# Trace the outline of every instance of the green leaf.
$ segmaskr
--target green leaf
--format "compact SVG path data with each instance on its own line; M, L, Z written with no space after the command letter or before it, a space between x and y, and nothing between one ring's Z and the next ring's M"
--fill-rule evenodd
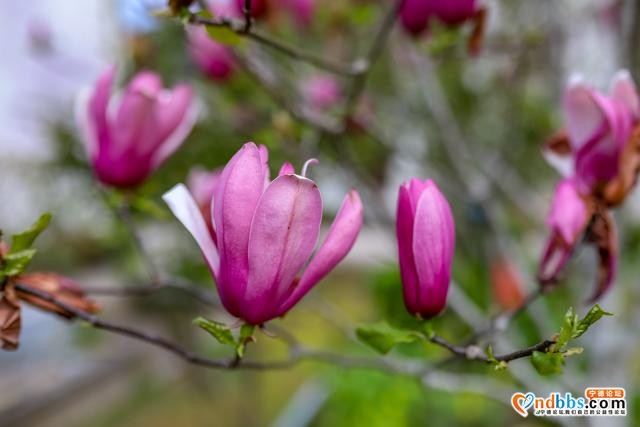
M487 345L485 352L487 356L488 361L495 364L499 363L495 358L492 346L491 345Z
M240 359L244 357L244 351L247 343L253 341L253 334L255 327L255 325L243 324L240 330L240 334L236 348L236 353Z
M575 333L578 322L578 317L573 307L570 307L567 311L564 317L563 324L561 328L557 339L554 348L561 349L571 340Z
M243 41L242 37L236 33L231 29L227 27L205 26L206 31L210 38L219 43L226 45L232 46L236 46L240 45Z
M551 375L558 374L562 372L562 367L564 359L561 353L552 353L534 351L531 357L531 363L540 375Z
M613 316L613 314L605 311L597 304L592 307L582 320L578 322L572 334L572 338L577 338L583 335L588 329L592 325L602 318L604 316Z
M36 253L36 249L25 249L18 252L13 252L8 254L4 259L4 265L0 274L1 277L14 276L18 275L24 272Z
M203 318L204 317L197 317L191 322L198 326L206 331L214 337L219 343L232 346L236 344L236 342L232 334L230 329L223 323Z
M364 343L382 354L388 353L395 345L403 343L411 343L423 340L424 338L419 332L397 329L384 322L380 322L375 324L359 326L356 330L357 337Z
M47 212L41 215L36 222L27 229L19 233L13 235L12 238L10 253L17 253L30 248L37 237L44 231L51 221L52 214Z

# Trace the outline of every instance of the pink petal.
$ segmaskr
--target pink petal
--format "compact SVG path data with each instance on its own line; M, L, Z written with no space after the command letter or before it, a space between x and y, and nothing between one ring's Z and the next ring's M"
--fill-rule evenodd
M351 190L345 197L335 219L328 232L322 244L310 262L292 293L283 303L279 310L279 315L282 315L292 308L296 303L308 293L311 288L321 280L348 254L355 242L363 223L363 207L357 190Z
M111 91L116 71L115 66L110 66L99 78L90 94L86 94L78 100L76 115L79 126L83 132L88 154L91 159L95 156L99 147L109 142L110 135L107 120L107 109L111 95Z
M163 199L177 218L193 236L201 250L213 275L217 278L219 269L219 255L214 242L199 208L193 198L184 185L179 184L163 195Z
M415 314L420 312L419 301L419 283L414 259L413 248L413 238L415 207L412 207L412 203L408 183L400 186L397 205L396 216L396 229L398 249L399 264L403 288L403 292L405 304L409 312Z
M295 174L295 170L293 166L290 162L284 162L280 169L278 173L278 176L293 174Z
M254 215L249 243L249 279L245 295L244 319L257 322L276 316L279 304L286 296L298 273L309 258L317 242L322 218L322 200L318 189L314 182L308 179L294 175L286 175L277 178L269 186L261 198Z
M155 119L157 127L155 136L161 143L157 148L152 160L153 168L157 167L162 163L182 145L193 127L197 118L198 113L198 109L192 99L192 91L187 85L178 85L171 91L165 91L160 94L156 102L155 111Z
M219 285L221 297L227 301L226 307L234 314L238 312L239 306L248 277L248 246L251 224L257 204L263 192L265 177L265 169L268 169L266 155L253 142L245 144L232 158L222 172L219 185L214 195L214 220L221 260L220 264Z
M584 229L588 220L588 212L586 204L579 193L575 182L571 179L564 179L557 184L555 191L550 210L547 216L546 223L552 230L556 230L562 238L566 245L573 246Z
M620 70L614 75L610 92L613 99L618 102L626 106L636 119L640 118L640 101L635 84L630 74L627 70Z
M444 308L450 280L455 244L455 230L453 217L448 202L431 181L428 187L423 191L417 206L414 221L413 246L414 259L419 283L419 294L420 314L426 317L434 316Z
M594 91L583 82L574 77L565 93L563 101L563 106L566 118L567 129L572 147L574 152L580 150L592 137L601 126L606 117L601 107L594 97Z

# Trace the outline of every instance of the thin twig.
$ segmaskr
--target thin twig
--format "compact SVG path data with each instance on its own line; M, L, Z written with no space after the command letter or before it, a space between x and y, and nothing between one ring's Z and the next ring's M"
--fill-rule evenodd
M129 205L126 200L116 211L121 221L126 228L139 255L144 264L152 283L160 283L160 276L157 267L148 253L142 241L142 239L138 231L134 220L133 219Z
M244 0L243 6L243 10L244 20L245 21L243 31L244 33L248 33L251 29L252 23L252 18L251 14L252 10L252 0Z
M197 300L203 304L214 307L219 306L219 302L212 289L207 290L194 284L188 283L179 278L168 278L160 281L142 285L113 287L99 286L94 287L88 286L82 287L86 294L101 296L124 297L130 296L133 297L142 297L150 295L163 290L177 290Z
M341 367L374 369L390 373L415 376L421 376L431 370L422 363L417 365L407 361L394 361L390 359L350 356L338 354L323 350L308 349L298 343L293 336L287 334L287 341L289 345L289 357L280 361L258 362L243 360L241 364L237 357L222 359L213 359L200 356L165 338L147 333L127 326L120 325L106 321L57 299L51 294L22 283L16 283L15 288L19 291L36 297L46 302L51 303L69 313L75 318L80 319L99 329L138 340L165 350L179 357L190 364L215 369L245 369L256 370L279 369L293 367L303 360L313 360L327 362ZM451 344L442 338L437 336L430 339L434 344L442 346L457 356L463 356L469 360L488 362L488 358L482 353L473 356L468 347L462 347ZM506 362L531 355L535 351L544 351L553 343L545 341L534 346L495 358Z
M245 32L245 20L230 19L225 17L221 18L211 19L202 17L192 13L188 18L189 24L206 26L227 28L240 36L248 38L270 47L289 56L294 59L303 61L322 69L339 75L352 76L360 72L351 65L347 65L315 55L304 50L298 48L283 41L275 39L251 27L248 32Z
M486 327L478 331L470 337L467 343L474 343L497 332L501 332L507 329L514 319L529 308L529 306L535 302L547 292L547 288L536 287L536 289L526 296L521 305L515 309L506 311L494 317Z

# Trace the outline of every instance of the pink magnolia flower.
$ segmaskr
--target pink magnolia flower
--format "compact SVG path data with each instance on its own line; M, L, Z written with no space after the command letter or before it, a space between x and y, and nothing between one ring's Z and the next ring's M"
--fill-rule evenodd
M600 189L620 174L621 154L640 118L640 99L632 79L627 71L621 70L613 77L609 95L605 95L592 88L575 76L564 94L563 106L570 149L561 154L550 152L545 153L548 161L566 176L575 176L577 186L581 193L590 194Z
M288 9L290 14L298 28L304 30L312 24L315 7L315 0L280 0L284 2L284 6Z
M251 324L258 325L286 313L345 257L354 243L363 222L363 209L358 193L354 190L349 192L323 242L311 258L318 239L322 216L322 200L316 184L305 176L307 163L299 176L291 165L285 162L276 180L269 180L268 155L266 147L247 142L232 158L221 173L213 198L212 221L216 234L209 233L204 219L195 201L183 185L176 186L163 197L174 213L196 240L216 281L221 301L229 313Z
M78 123L82 130L90 160L97 179L107 185L123 188L131 188L139 185L169 157L184 141L195 121L197 114L190 87L178 84L173 90L164 89L160 78L154 72L144 71L137 73L122 94L112 95L111 91L116 67L110 67L97 81L91 92L81 98L77 106Z
M326 74L313 74L301 82L301 92L306 104L315 109L320 110L327 110L339 102L342 96L342 91L338 82L333 76Z
M550 230L550 235L543 253L538 273L539 280L544 284L553 283L568 261L583 232L587 226L592 214L592 210L580 194L574 179L565 179L557 183L550 210L546 219L546 224Z
M405 305L409 313L427 319L435 316L444 309L450 280L455 244L455 227L453 217L448 203L432 180L421 181L414 178L400 186L398 198L396 225L399 259Z
M194 61L205 74L207 76L213 80L220 81L227 81L233 74L236 67L233 55L228 47L210 38L206 31L203 27L192 28L188 31L189 49L190 55Z
M401 23L407 32L416 35L420 34L427 30L431 19L435 18L447 25L458 25L473 18L478 10L477 1L473 0L406 0L400 12L400 19Z
M215 239L215 232L212 221L212 215L213 197L218 185L220 181L221 170L208 171L201 168L193 168L190 172L187 178L187 186L197 205L205 221L210 232Z
M251 16L256 19L264 18L268 13L270 9L270 0L251 0ZM236 5L237 13L241 15L243 14L245 0L235 0Z

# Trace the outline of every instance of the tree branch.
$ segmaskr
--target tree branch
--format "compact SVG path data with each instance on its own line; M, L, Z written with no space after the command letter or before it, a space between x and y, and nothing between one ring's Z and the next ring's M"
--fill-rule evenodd
M143 297L148 296L162 290L176 290L185 294L197 300L202 304L215 307L219 306L219 302L212 289L208 290L191 283L187 282L180 278L173 277L146 284L131 286L109 287L95 286L97 287L86 286L82 288L86 294L101 296L124 297L130 296L133 297Z
M359 71L352 66L326 59L303 50L289 44L283 41L275 39L251 27L245 32L245 20L230 19L225 17L214 19L205 18L192 13L188 18L189 24L206 26L227 28L240 36L248 38L270 47L295 59L303 61L330 72L341 75L350 76L356 75Z
M289 348L289 357L280 361L258 362L242 360L236 357L221 359L213 359L200 356L163 337L149 334L130 327L108 322L57 299L51 294L22 283L15 283L15 289L19 291L36 297L44 301L52 304L71 314L73 318L81 319L96 328L144 342L169 352L194 365L215 369L244 369L257 370L280 369L292 367L304 360L315 360L333 364L342 367L353 368L374 369L389 373L422 377L430 369L421 362L417 364L406 361L400 361L382 358L358 357L338 354L323 350L308 349L298 343L293 336L288 333L283 337ZM433 336L430 341L446 349L456 356L462 356L469 360L475 360L485 362L490 362L487 356L476 346L461 347L450 343L440 336ZM535 351L545 351L554 341L544 341L533 346L501 356L495 356L495 360L508 362L513 360L530 356Z
M252 6L252 0L244 0L243 6L244 24L243 33L247 33L251 30L252 24L252 18L251 14Z

